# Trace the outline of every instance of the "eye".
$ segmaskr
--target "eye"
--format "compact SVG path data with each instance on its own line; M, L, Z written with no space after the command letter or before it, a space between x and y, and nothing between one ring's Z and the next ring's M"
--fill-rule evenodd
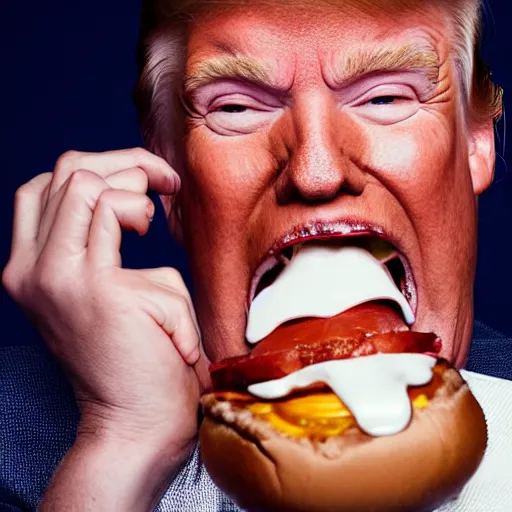
M395 102L396 98L395 96L391 96L387 95L389 96L379 96L371 99L370 102L374 105L387 105L391 104Z
M219 108L219 111L229 113L241 113L246 111L248 109L245 106L236 104L227 104L229 105L224 105Z
M352 107L358 115L374 123L384 125L397 123L407 119L419 111L420 105L418 98L413 89L409 86L398 84L387 84L376 87L362 95L354 102Z
M207 125L214 131L222 135L239 135L252 133L261 129L274 120L281 111L281 107L254 96L237 93L217 97L211 102L207 110L205 117Z

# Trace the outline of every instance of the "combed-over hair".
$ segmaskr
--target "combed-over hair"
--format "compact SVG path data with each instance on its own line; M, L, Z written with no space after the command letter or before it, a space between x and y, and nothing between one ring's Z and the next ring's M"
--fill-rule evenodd
M224 8L245 3L274 4L290 3L304 6L324 3L346 7L355 4L360 11L376 14L380 10L388 16L407 10L435 4L442 6L452 22L454 29L453 52L461 89L461 99L464 104L467 122L471 123L498 119L502 112L502 89L493 83L489 67L484 62L481 52L483 0L143 0L140 33L137 53L139 70L139 75L134 94L134 98L145 144L150 150L163 157L173 165L180 167L182 155L177 151L181 146L183 130L179 113L182 109L179 98L183 85L187 31L187 24L203 10Z

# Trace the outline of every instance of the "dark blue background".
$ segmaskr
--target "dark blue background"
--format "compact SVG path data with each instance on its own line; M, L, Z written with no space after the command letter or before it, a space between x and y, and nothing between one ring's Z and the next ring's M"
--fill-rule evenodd
M136 75L135 52L140 2L136 0L41 1L0 0L0 87L2 106L0 148L2 181L0 208L0 266L5 265L9 254L13 199L16 188L36 174L51 170L58 156L66 150L99 151L142 145L131 94ZM478 319L512 337L512 327L509 292L512 286L511 254L512 184L506 162L512 162L501 146L495 181L491 189L482 196L480 206L479 264L476 285L476 315ZM144 239L130 233L124 242L123 255L125 265L131 267L150 267L172 265L187 273L184 252L172 242L167 233L161 209L149 233ZM485 54L493 69L495 80L507 90L512 90L512 71L510 67L512 18L507 11L506 0L490 0L492 15L489 19ZM0 308L3 326L0 344L31 343L37 337L22 315L2 290ZM498 128L502 139L504 126L502 121Z

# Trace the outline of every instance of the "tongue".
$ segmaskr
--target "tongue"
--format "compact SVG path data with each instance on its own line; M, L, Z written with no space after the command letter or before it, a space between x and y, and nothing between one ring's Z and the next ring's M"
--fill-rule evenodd
M364 303L382 300L389 300L395 303L400 309L406 322L411 325L414 321L414 315L407 301L398 289L384 264L363 248L350 246L338 247L319 245L306 245L299 251L271 285L259 293L253 301L249 312L246 338L251 343L257 343L266 337L282 324L296 319L312 317L321 318L331 318ZM400 326L395 325L393 331Z

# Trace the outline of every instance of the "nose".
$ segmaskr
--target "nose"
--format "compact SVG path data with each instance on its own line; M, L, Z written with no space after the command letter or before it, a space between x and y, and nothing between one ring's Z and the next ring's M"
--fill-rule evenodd
M292 126L290 138L287 142L288 157L276 182L276 190L278 202L284 204L294 201L317 203L330 201L341 194L359 195L363 192L366 181L365 173L355 163L360 159L353 152L362 149L352 122L348 120L344 114L340 113L339 108L331 103L328 98L319 97L313 98L304 98L303 103L292 110Z

